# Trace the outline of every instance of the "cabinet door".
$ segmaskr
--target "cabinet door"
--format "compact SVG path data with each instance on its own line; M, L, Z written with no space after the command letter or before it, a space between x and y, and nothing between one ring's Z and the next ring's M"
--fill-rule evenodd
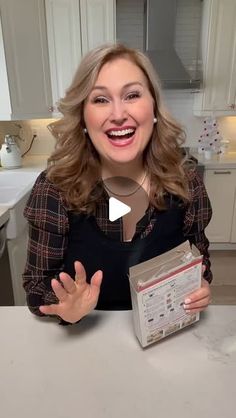
M205 185L212 205L213 213L212 219L206 230L206 234L210 242L215 243L219 242L224 243L229 243L231 240L231 233L233 217L235 193L236 187L236 170L222 170L207 170L205 174Z
M115 35L116 31L115 22L115 0L80 0L81 19L82 49L82 53L84 54L95 47L102 44L109 42L114 42L116 37Z
M17 306L21 306L26 305L26 297L25 292L22 285L23 281L22 280L22 275L24 271L25 266L27 257L28 231L27 225L22 233L17 238L13 239L7 240L7 245L9 257L11 274L12 281L12 285L14 297L14 304Z
M48 41L50 69L53 99L54 112L58 100L64 96L66 90L70 84L81 59L81 47L80 24L80 12L78 0L45 0Z
M236 243L236 192L235 194L234 210L233 215L232 227L231 234L231 243ZM236 183L236 179L235 177L235 181Z
M51 116L50 109L52 99L51 95L50 76L48 58L47 42L44 3L42 0L0 0L0 7L7 69L12 111L12 119L17 119L47 117Z
M212 110L217 115L236 115L235 99L236 91L236 0L204 0L203 17L202 50L203 58L203 93L197 94L194 109L196 115L205 115L212 114Z
M1 91L0 98L0 120L6 120L10 119L11 115L11 109L10 94L9 89L7 72L4 47L2 30L1 19L1 14L0 16L0 93Z

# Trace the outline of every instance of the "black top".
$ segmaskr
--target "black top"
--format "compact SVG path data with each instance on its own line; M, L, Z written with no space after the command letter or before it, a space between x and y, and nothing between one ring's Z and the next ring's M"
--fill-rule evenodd
M153 229L147 236L142 239L137 237L130 242L123 242L112 239L103 232L99 227L94 216L81 215L70 212L69 217L69 221L70 225L68 239L68 245L65 258L65 263L63 271L67 272L71 277L75 277L74 261L78 260L84 265L87 275L87 280L89 283L93 274L98 270L103 270L103 278L98 303L96 309L111 310L115 310L132 309L129 282L129 267L148 260L169 250L180 244L186 240L183 233L184 209L178 202L173 199L167 199L168 209L163 211L156 210L157 220Z

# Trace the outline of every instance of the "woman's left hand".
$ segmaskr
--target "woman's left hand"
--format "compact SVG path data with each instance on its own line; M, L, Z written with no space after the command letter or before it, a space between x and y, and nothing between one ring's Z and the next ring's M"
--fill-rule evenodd
M211 292L209 283L203 278L202 277L202 281L201 288L188 295L185 299L184 308L187 314L188 313L193 313L202 311L206 309L211 301Z

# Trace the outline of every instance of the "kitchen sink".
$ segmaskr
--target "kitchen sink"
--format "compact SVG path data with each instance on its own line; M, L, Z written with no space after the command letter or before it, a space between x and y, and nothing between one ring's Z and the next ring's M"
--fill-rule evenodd
M7 239L14 239L21 234L21 233L25 228L27 222L26 221L23 215L23 211L28 199L30 192L35 181L39 174L39 172L31 171L20 171L14 170L8 171L0 171L0 206L8 208L10 216L6 226L6 231Z
M22 192L24 195L25 189L25 188L20 189L17 187L0 186L1 195L0 196L0 205L2 206L13 207L17 201L21 198Z
M30 186L33 184L39 173L38 172L26 171L22 171L18 172L17 170L13 170L9 171L5 170L1 170L0 173L0 188L1 192L0 197L0 203L1 201L2 191L2 187L15 187L19 190L28 186Z

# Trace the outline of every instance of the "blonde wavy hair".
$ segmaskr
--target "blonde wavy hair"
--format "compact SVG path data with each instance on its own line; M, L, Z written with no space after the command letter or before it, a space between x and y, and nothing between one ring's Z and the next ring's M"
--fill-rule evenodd
M64 98L59 101L58 107L63 117L59 120L47 126L57 140L55 149L48 161L47 178L55 184L62 193L70 209L86 213L94 213L96 205L101 198L103 191L101 187L96 187L101 181L101 167L99 155L88 136L84 131L84 121L83 117L84 105L95 83L99 73L104 64L118 58L125 58L132 62L140 68L146 77L151 95L154 101L154 113L158 123L154 124L152 135L143 153L143 163L147 170L151 181L150 196L150 203L159 209L165 209L165 196L168 192L177 196L185 203L188 199L188 186L186 176L186 170L180 146L185 141L185 135L182 128L168 113L163 106L159 79L149 59L141 52L120 44L107 44L96 48L89 52L82 60L70 86L67 90Z

